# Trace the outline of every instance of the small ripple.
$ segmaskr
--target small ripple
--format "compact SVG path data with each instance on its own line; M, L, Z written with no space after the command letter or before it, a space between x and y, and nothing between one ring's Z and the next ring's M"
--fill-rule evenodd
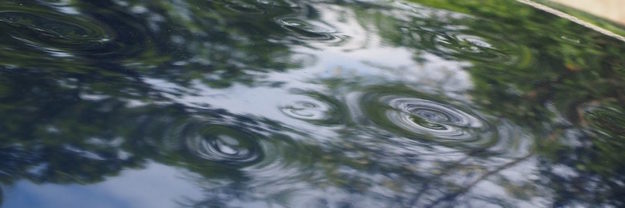
M259 158L261 152L255 142L250 142L249 139L254 139L253 135L231 129L230 127L225 127L222 126L215 128L216 127L204 129L204 131L207 131L211 134L205 135L199 135L189 138L186 143L189 151L199 157L207 160L231 163L244 163L251 162Z
M293 34L296 38L304 40L330 41L336 40L340 41L344 39L336 35L337 31L331 28L331 27L324 23L313 21L308 21L295 17L282 17L276 19L276 23Z
M225 5L227 5L225 7L231 10L239 13L254 14L260 14L264 13L264 11L256 5L248 3L249 2L238 0L234 0L236 1L227 1Z
M452 56L484 61L493 61L497 60L504 61L511 58L507 54L493 47L487 42L476 36L446 32L439 32L441 33L432 34L431 41L439 51Z
M341 106L338 101L337 101L325 96L317 94L312 94L301 99L288 102L288 103L281 106L279 108L281 112L290 117L297 119L313 122L320 125L327 124L338 124L345 120L342 115L343 110L342 110Z
M192 121L173 129L167 135L168 139L173 139L178 138L184 141L183 147L185 151L197 158L214 162L231 165L245 165L257 162L263 158L263 151L259 143L263 139L262 135L256 134L250 131L226 124L222 124L208 121Z
M327 115L325 115L328 110L328 106L322 104L317 102L307 101L297 101L292 104L281 107L282 112L289 116L300 119L307 120L318 120L322 119Z
M475 34L461 30L455 30L451 29L445 30L429 28L417 28L403 28L406 37L413 39L420 47L433 53L445 57L451 57L493 63L514 63L523 56L524 47L498 37L492 37L488 35L479 34ZM498 46L496 49L494 45Z
M502 55L500 52L493 48L490 44L476 36L461 34L446 33L442 33L434 37L436 42L442 47L439 49L448 51L451 53L456 53L463 54L467 53L475 55L480 55L485 58L493 58Z

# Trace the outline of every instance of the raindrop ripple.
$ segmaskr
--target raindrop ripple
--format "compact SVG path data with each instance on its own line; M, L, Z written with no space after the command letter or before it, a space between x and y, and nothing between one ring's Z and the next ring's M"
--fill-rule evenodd
M447 103L440 102L430 96L411 91L406 92L396 89L392 91L374 91L353 93L348 96L348 105L352 114L353 120L365 128L377 131L383 130L397 136L417 141L474 150L485 149L495 146L507 145L510 127L503 125L492 125L483 117L470 110Z
M0 28L8 32L0 37L13 39L22 45L11 43L11 45L1 47L17 50L35 50L55 54L59 57L67 57L78 56L102 59L115 59L122 58L127 59L151 47L147 45L150 39L146 32L147 28L140 25L137 20L122 11L111 8L107 13L100 13L100 10L86 11L75 14L66 14L49 7L27 7L8 3L0 7ZM89 5L95 7L99 5Z

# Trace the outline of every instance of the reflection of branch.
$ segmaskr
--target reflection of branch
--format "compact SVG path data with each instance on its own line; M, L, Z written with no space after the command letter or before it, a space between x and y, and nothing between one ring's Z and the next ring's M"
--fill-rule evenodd
M456 198L457 197L462 194L467 192L468 191L474 186L480 182L484 180L490 176L499 172L505 169L507 169L514 166L520 162L521 162L529 158L534 155L531 153L527 155L516 159L497 168L486 173L471 183L457 191L450 194L448 194L434 201L433 203L425 207L433 207L441 202Z
M464 157L461 159L456 161L452 164L450 165L438 174L437 174L433 177L441 177L447 174L449 170L453 167L459 166L461 164L465 161L471 159L475 154L479 154L484 150L482 149L478 149L480 150L470 152ZM425 183L422 187L412 199L409 203L411 207L415 204L420 197L428 190L433 180L429 180L425 182Z

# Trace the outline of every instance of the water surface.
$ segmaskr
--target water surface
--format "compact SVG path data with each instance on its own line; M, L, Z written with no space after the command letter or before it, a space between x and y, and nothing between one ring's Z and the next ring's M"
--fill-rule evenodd
M455 1L233 0L177 0L19 1L7 0L0 5L0 197L3 207L526 207L625 206L625 104L625 43L571 22L513 1Z

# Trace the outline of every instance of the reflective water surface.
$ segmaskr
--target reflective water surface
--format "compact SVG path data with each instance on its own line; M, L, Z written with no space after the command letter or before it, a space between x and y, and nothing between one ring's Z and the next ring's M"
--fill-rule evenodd
M114 0L82 1L72 0L30 1L6 0L0 6L0 200L3 207L552 207L621 207L625 205L625 44L576 24L516 2L433 0L402 1L382 0Z

